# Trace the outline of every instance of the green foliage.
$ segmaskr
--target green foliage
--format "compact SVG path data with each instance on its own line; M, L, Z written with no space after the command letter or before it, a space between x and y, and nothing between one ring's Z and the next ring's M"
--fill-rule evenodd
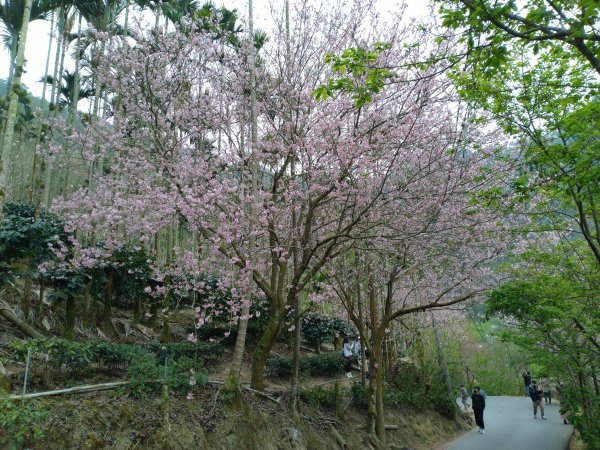
M87 270L83 267L75 268L56 266L48 269L42 274L47 286L52 288L48 295L49 299L56 301L63 301L69 298L75 298L84 293L87 285L91 277Z
M431 407L444 416L451 419L455 418L457 408L456 403L454 398L448 395L441 373L436 373L431 383L424 382L429 376L416 366L412 364L403 364L398 373L394 375L388 376L388 386L384 393L384 402L389 405L397 406L408 405L413 407L425 409Z
M165 381L165 366L163 357L158 359L152 355L142 354L137 356L127 370L127 379L129 383L127 386L127 390L130 395L137 398L147 398L149 395L159 393ZM197 371L193 360L184 358L176 361L167 359L166 372L166 384L170 391L174 391L179 393L190 391L196 387L206 383L208 381L208 377L205 371Z
M48 417L50 413L46 410L37 408L30 403L11 400L0 395L0 431L0 447L7 449L15 450L25 448L35 440L44 437L41 426Z
M331 65L333 73L339 77L329 79L326 84L320 85L312 94L317 101L322 101L333 97L338 93L348 94L354 101L354 105L357 109L372 101L373 95L379 93L385 86L386 80L393 77L394 73L389 69L377 67L376 64L381 54L391 48L391 44L376 42L372 51L361 48L347 48L340 56L328 53L325 57L324 62Z
M27 354L27 350L31 349L32 358L37 358L42 360L52 367L58 370L65 370L70 377L74 377L83 373L88 369L90 364L96 357L94 348L91 343L83 343L60 339L54 339L50 340L37 340L17 341L11 342L11 348L13 352L13 358L21 361L25 360Z
M301 373L308 375L322 375L329 376L338 374L343 371L345 361L341 352L333 351L307 357L301 357L299 369ZM271 356L267 359L266 366L267 371L271 376L278 377L287 377L291 376L292 364L292 357Z
M163 344L155 342L143 345L125 344L115 344L103 342L76 342L60 339L53 339L49 340L37 340L17 341L11 342L12 355L13 359L23 361L26 357L28 348L32 349L32 357L40 359L57 370L65 370L70 377L75 377L90 369L91 362L95 362L111 369L125 368L130 366L141 357L151 359L155 361L164 360L165 355L173 365L184 364L188 369L200 366L206 361L214 361L222 355L223 347L217 343L201 343L182 342Z
M322 387L316 387L311 389L301 389L299 392L299 397L303 400L315 407L336 408L343 394L343 389L326 389Z
M600 67L597 62L600 52L593 31L597 26L600 9L598 2L591 0L570 0L558 2L548 2L544 0L530 0L519 2L512 0L497 0L459 1L435 0L440 6L443 25L460 31L460 39L468 48L467 63L481 76L493 76L512 64L510 48L517 46L526 48L534 55L552 54L556 59L571 61L572 65L581 64L600 72Z
M22 203L9 203L3 204L3 220L0 226L0 284L4 284L16 276L31 270L43 261L51 256L47 246L67 239L62 224L57 217L42 210L37 216L35 207Z
M598 397L588 386L587 382L599 369L598 360L597 337L600 332L600 314L597 306L600 301L600 268L586 241L572 239L552 246L531 244L526 251L517 257L518 267L507 266L503 268L512 280L493 290L488 299L489 314L504 320L504 327L499 331L502 338L520 346L530 353L531 368L541 375L559 377L563 380L569 380L568 398L566 406L586 443L592 447L600 441L600 430L596 425L600 420L600 411L598 407Z
M169 358L177 360L181 358L186 358L191 359L198 358L204 361L215 360L219 358L223 353L223 347L220 343L202 342L193 343L191 342L179 342L162 344L164 343L153 342L145 345L144 348L158 356L166 354Z
M352 404L356 407L360 409L367 409L369 401L368 394L368 388L364 386L359 382L357 381L353 383L350 391L352 400Z
M105 261L102 267L103 271L112 270L114 278L113 280L115 299L121 303L120 306L128 306L132 305L133 301L139 297L145 295L143 292L145 287L148 286L151 273L150 265L151 259L147 254L144 248L140 247L125 246L113 253L109 259Z
M324 314L311 314L304 316L301 331L304 338L309 342L314 345L327 342L333 342L336 336L354 335L355 333L354 329L346 322L340 319L330 317Z

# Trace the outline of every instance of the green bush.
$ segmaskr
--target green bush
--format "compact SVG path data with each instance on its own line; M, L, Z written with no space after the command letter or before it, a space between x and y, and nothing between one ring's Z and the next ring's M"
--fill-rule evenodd
M220 343L202 342L192 343L194 342L185 342L169 343L163 344L158 342L154 342L145 345L145 348L156 355L163 355L165 352L171 359L188 358L199 358L203 361L217 360L222 355L223 351L223 347Z
M369 400L368 397L368 388L364 386L359 382L357 381L352 384L351 391L352 404L356 407L362 409L367 409Z
M309 357L301 358L300 365L302 372L306 372L312 375L335 375L343 372L344 368L345 360L341 352L337 351L332 351Z
M419 408L424 408L431 407L447 418L454 419L457 411L457 406L454 398L449 395L443 381L441 373L428 374L422 373L421 369L412 364L403 364L400 368L388 373L388 385L385 391L384 402L389 405L398 406L408 405ZM432 380L427 382L424 380Z
M128 344L115 344L104 342L77 342L60 339L41 339L39 340L17 341L11 343L12 355L13 359L23 361L26 357L28 348L32 349L32 358L43 359L45 363L59 370L65 370L71 378L79 375L90 368L90 364L94 361L111 369L128 367L141 356L148 355L154 360L163 360L165 354L174 365L180 360L193 361L196 366L202 365L206 361L217 360L223 351L222 345L215 343L202 343L183 342L163 344L156 342L142 345Z
M146 398L151 394L160 392L164 383L165 377L165 368L164 361L157 360L154 355L146 354L142 354L135 358L127 370L127 378L129 382L127 386L127 390L131 396L138 398ZM166 384L170 390L177 392L183 392L192 390L195 386L199 386L206 383L208 379L207 375L205 371L196 371L194 361L190 359L185 358L178 361L171 361L167 360L166 377Z
M89 368L90 362L96 358L94 351L93 345L90 343L75 342L62 339L39 339L37 340L15 341L10 344L13 351L13 359L24 361L26 358L28 349L31 348L31 354L32 358L40 358L47 361L48 364L58 370L65 370L71 377L79 375Z
M312 356L300 358L300 372L304 374L329 376L338 374L343 371L345 361L341 352L333 351ZM282 378L291 376L292 364L292 357L271 356L267 359L266 368L269 375Z
M332 318L324 314L310 314L303 317L301 332L304 338L310 343L314 345L334 341L335 336L346 336L356 334L355 330L345 321L338 319Z
M100 364L112 369L129 365L140 352L139 346L127 344L112 344L104 342L97 342L92 344L95 360Z
M45 421L49 414L47 410L34 408L33 404L13 401L6 397L0 396L0 448L7 449L19 449L26 448L33 440L41 438L43 435L40 425Z
M316 387L311 389L301 389L299 392L299 398L316 407L324 407L333 408L337 406L343 393L341 390L327 389L320 387Z

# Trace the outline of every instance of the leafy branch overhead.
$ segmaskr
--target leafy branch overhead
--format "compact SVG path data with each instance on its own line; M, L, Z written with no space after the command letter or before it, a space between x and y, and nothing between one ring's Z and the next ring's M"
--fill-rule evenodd
M367 50L360 48L348 48L339 56L328 52L324 59L325 63L331 65L332 70L338 77L329 79L326 84L320 85L312 94L317 101L322 101L333 97L338 93L348 94L354 101L355 107L359 108L372 101L373 94L379 94L385 86L385 81L395 76L394 72L386 68L377 67L376 64L382 53L391 48L391 44L378 42L374 46L373 50Z
M510 64L508 48L513 41L528 46L536 53L542 50L547 50L558 56L574 61L574 56L581 61L587 62L596 72L600 73L600 32L598 28L598 22L600 15L600 3L596 0L529 0L525 2L519 2L515 0L435 0L439 4L444 26L463 30L462 39L473 52L472 59L481 71L495 70Z

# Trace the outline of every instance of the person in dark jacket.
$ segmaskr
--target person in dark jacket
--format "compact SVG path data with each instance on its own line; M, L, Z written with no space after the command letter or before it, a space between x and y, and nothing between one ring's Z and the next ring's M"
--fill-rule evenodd
M525 371L527 372L523 372L522 376L524 380L525 388L526 398L530 396L529 389L530 389L531 381L531 376L530 371Z
M542 398L542 392L538 389L537 382L533 379L530 389L530 397L532 400L533 405L534 419L536 419L537 411L538 407L540 408L541 414L542 419L546 419L544 412L544 408L541 402Z
M473 391L471 398L472 402L472 408L474 413L476 425L479 427L479 433L484 434L484 429L485 429L483 417L484 410L486 405L485 398L481 393L481 388L478 386L476 386Z

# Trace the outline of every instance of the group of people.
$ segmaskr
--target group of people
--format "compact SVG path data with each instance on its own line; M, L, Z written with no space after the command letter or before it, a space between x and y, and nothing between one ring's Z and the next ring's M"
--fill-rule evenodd
M552 385L547 377L542 378L538 385L537 381L533 379L529 370L522 373L522 375L524 382L526 397L531 399L533 403L534 420L537 418L537 410L540 409L542 419L546 419L542 402L542 397L544 400L544 404L549 406L552 402ZM559 396L559 402L562 402L562 394L564 390L564 383L558 381L556 387L556 391ZM566 416L566 411L561 405L560 413L564 424L568 423Z
M475 386L471 395L471 403L475 419L476 424L479 428L479 433L484 434L485 427L483 417L484 410L486 405L486 395L484 391L479 386ZM470 406L468 402L469 396L467 389L463 386L461 386L460 391L463 407L465 411L468 411L469 407Z
M537 419L537 413L539 408L542 420L546 419L542 397L545 405L550 405L552 401L551 391L552 387L548 378L541 378L539 385L536 380L532 379L530 371L527 371L522 374L524 380L526 396L532 400L534 419ZM475 386L470 396L471 402L471 406L469 403L469 392L464 386L460 386L460 394L464 410L467 411L472 407L476 424L479 429L479 433L484 434L485 430L483 415L486 404L486 394L479 386ZM564 383L558 382L556 389L559 396L559 401L561 401L561 397L564 390ZM560 413L564 423L568 424L565 414L565 410L561 408Z

